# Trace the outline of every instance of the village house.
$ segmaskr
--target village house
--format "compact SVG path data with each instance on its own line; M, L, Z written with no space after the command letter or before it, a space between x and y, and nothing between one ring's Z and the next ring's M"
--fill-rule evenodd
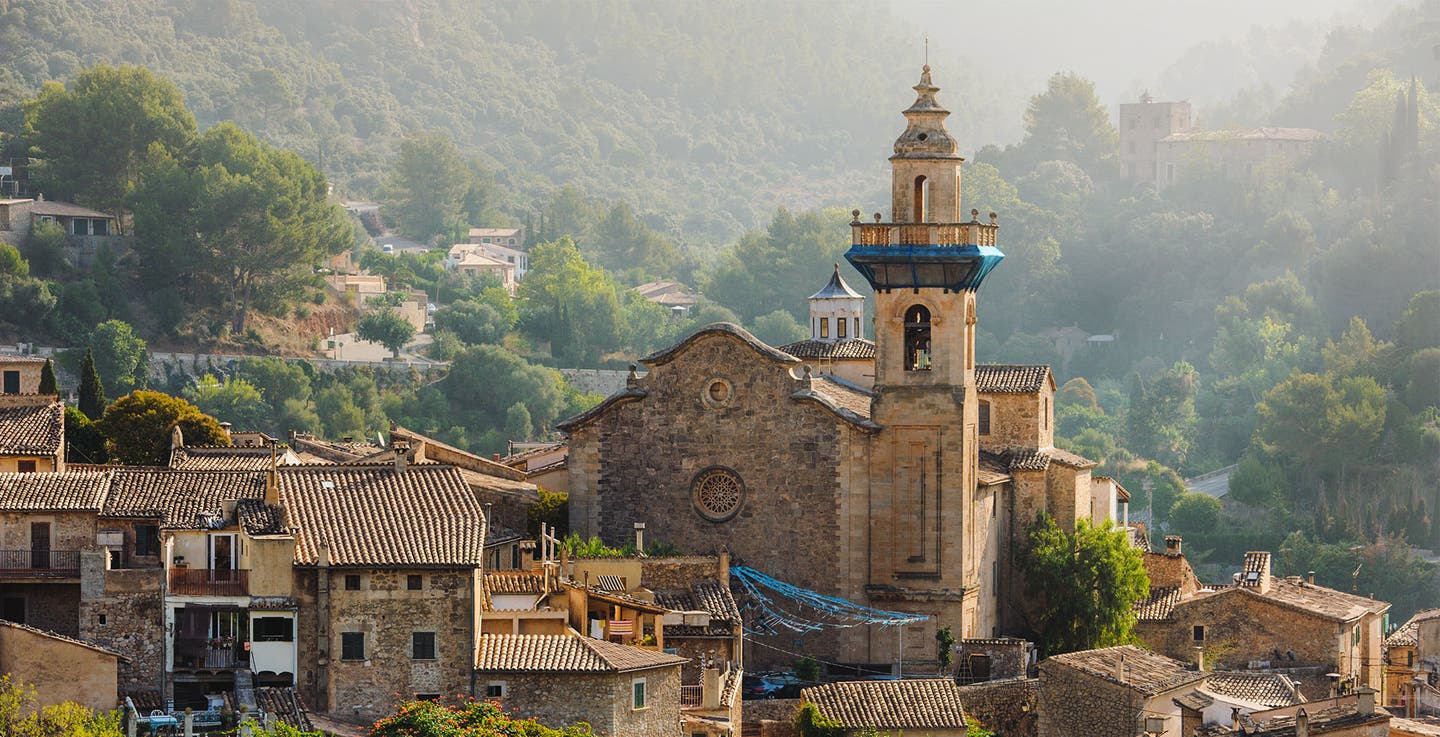
M569 476L567 466L569 448L567 443L561 442L529 443L517 443L511 442L511 454L499 459L505 465L524 472L526 481L552 492L568 493Z
M27 473L64 471L65 465L64 430L64 405L52 395L0 393L0 473Z
M893 681L851 681L831 683L801 689L801 703L813 703L822 715L836 721L847 737L854 737L864 730L871 730L885 737L900 737L904 735L924 735L928 737L966 737L967 725L961 690L951 678L909 679Z
M35 700L31 707L36 709L71 702L99 711L112 710L119 702L117 687L117 663L125 660L124 656L114 651L75 639L10 621L0 620L0 674L10 674L34 688Z
M0 395L15 395L19 394L30 395L38 394L41 375L47 359L41 356L9 354L0 354Z
M1388 635L1384 641L1384 660L1385 666L1383 696L1385 705L1395 713L1405 716L1440 716L1440 654L1440 609L1428 609L1418 612Z
M526 245L526 232L524 228L498 228L472 227L467 232L468 242L473 243L505 246L510 248L523 250Z
M672 280L658 280L640 284L630 289L648 301L666 308L677 314L684 315L699 302L699 296L679 282Z
M445 262L446 268L457 269L471 254L479 254L495 260L507 263L514 267L514 278L516 282L523 281L529 269L529 253L513 246L488 241L482 242L473 242L456 244L449 249Z
M481 634L474 669L475 697L498 700L507 711L533 717L546 726L558 727L586 721L597 733L641 737L672 737L679 733L681 657L573 634Z
M467 251L449 267L458 273L494 277L512 298L517 292L518 281L516 265L501 257L493 256L478 250Z
M1141 733L1154 737L1188 737L1202 724L1201 703L1193 699L1210 674L1185 663L1138 647L1128 645L1058 655L1039 662L1039 734L1049 737L1133 737Z
M114 215L67 202L45 200L42 196L34 199L26 198L0 199L0 240L19 246L25 243L36 226L41 223L56 223L66 235L67 255L76 265L86 268L92 263L100 248L108 247L118 252L128 247L129 238L123 234L120 222Z
M648 370L594 409L556 424L567 435L571 530L622 546L638 522L654 537L683 547L686 553L715 553L725 546L748 566L790 585L877 609L925 618L907 627L866 627L803 634L805 653L860 670L890 672L896 663L935 664L935 630L943 621L961 638L992 637L1019 627L1023 579L1011 559L1028 523L1044 511L1065 528L1091 515L1094 462L1054 447L1054 379L1046 366L978 366L974 353L978 287L1000 260L995 219L962 219L959 186L962 160L926 68L892 156L892 222L851 221L852 246L845 256L875 291L875 321L868 330L856 329L864 301L837 276L812 299L812 344L843 337L863 356L872 350L861 335L874 334L873 357L846 366L821 350L808 359L765 344L735 325L713 324L642 360ZM795 649L793 632L755 638L781 650ZM780 663L789 660L764 647L754 655Z
M109 478L106 473L69 471L61 473L0 473L0 618L70 637L81 636L77 614L81 596L81 575L80 550L96 544L96 517L104 501Z
M1391 728L1391 715L1376 706L1375 700L1376 692L1368 687L1362 687L1356 694L1287 706L1240 715L1226 723L1212 724L1197 734L1210 735L1242 734L1248 737L1388 737L1397 734Z
M1382 685L1381 629L1390 604L1316 585L1312 579L1273 577L1269 552L1247 552L1239 580L1233 585L1203 587L1190 592L1188 564L1182 562L1177 538L1174 556L1146 556L1146 564L1168 560L1177 573L1154 576L1162 584L1152 590L1151 598L1137 605L1136 635L1157 652L1178 658L1189 658L1197 646L1205 650L1210 665L1257 670L1286 669L1302 680L1305 693L1324 694L1335 688L1344 691L1364 684L1376 689ZM1340 676L1335 684L1325 682L1329 672Z
M489 507L488 518L493 526L505 530L522 530L528 527L528 510L540 499L537 484L529 478L525 471L508 466L497 459L486 458L463 450L392 423L390 427L390 437L392 445L404 446L416 463L434 462L452 466L457 469L480 503ZM387 457L382 455L371 456L376 459Z

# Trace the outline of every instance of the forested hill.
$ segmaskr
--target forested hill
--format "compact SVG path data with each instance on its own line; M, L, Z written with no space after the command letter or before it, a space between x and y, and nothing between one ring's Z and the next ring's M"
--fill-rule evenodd
M813 207L880 191L885 179L876 162L893 136L921 60L920 34L901 19L854 2L818 4L683 0L662 3L432 0L0 0L0 106L9 105L0 130L16 123L15 104L48 80L64 80L97 62L141 64L179 84L202 127L228 119L317 163L347 196L376 196L382 168L404 132L440 130L493 167L504 188L526 200L560 183L574 184L589 196L627 200L640 211L675 218L657 227L718 243L769 218L776 206ZM956 112L952 126L971 147L1006 137L996 126L1016 123L990 103L975 70L937 59L946 101Z

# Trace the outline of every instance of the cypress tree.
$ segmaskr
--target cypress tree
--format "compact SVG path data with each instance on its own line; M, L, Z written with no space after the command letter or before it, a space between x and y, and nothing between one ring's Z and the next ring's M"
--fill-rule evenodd
M79 390L79 409L88 417L93 420L99 420L104 411L106 402L103 385L96 369L93 353L93 349L89 349L81 365L81 378Z
M41 371L38 393L42 395L53 395L58 396L58 387L53 362L48 358Z

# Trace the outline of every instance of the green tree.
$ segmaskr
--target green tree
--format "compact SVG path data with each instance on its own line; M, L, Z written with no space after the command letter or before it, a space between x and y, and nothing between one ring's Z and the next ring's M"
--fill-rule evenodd
M938 671L943 674L948 673L953 661L955 638L949 625L936 629L935 637L937 644Z
M57 301L55 296L46 283L30 276L30 264L15 247L0 241L0 321L24 328L30 328L41 323L54 307Z
M34 224L25 242L24 254L34 269L43 275L53 277L63 274L69 267L64 250L69 242L64 227L54 221L42 221Z
M1150 583L1138 551L1131 547L1124 530L1094 526L1082 518L1073 531L1063 531L1053 518L1042 512L1028 526L1018 560L1025 579L1027 621L1039 638L1042 651L1047 655L1126 644L1133 641L1134 603L1148 595Z
M381 344L392 351L392 356L398 359L400 351L408 344L415 334L415 327L396 310L388 308L372 312L361 319L358 323L356 333L361 339Z
M81 412L92 421L99 420L103 414L107 404L105 391L95 363L94 348L88 348L82 362L80 372L81 376L78 394L78 406Z
M1024 116L1026 134L1022 145L1035 162L1056 159L1074 161L1092 177L1109 177L1118 167L1118 135L1111 124L1109 112L1096 96L1093 82L1073 73L1066 72L1053 74L1048 82L1046 91L1031 97Z
M470 224L467 220L466 200L474 184L474 175L453 141L443 133L428 132L408 136L399 142L395 161L389 173L386 215L397 223L401 232L406 236L423 242L436 235L452 243L465 236Z
M105 439L95 422L77 407L65 406L65 450L67 463L79 463L100 464L106 462Z
M8 674L0 675L0 733L12 737L122 737L119 712L98 712L82 705L68 701L37 708L35 688Z
M109 320L97 326L91 333L87 341L97 373L104 381L105 396L118 396L143 385L148 371L146 342L138 337L129 324L118 320Z
M36 98L25 104L25 138L37 163L31 172L39 188L57 198L77 201L119 215L139 179L143 162L156 146L158 151L180 151L195 135L198 128L177 87L141 66L110 67L103 64L77 74L67 86L54 82L47 83Z
M793 720L794 728L799 737L844 737L845 730L838 720L825 716L812 701L801 702Z
M248 358L241 361L236 370L236 376L250 383L263 395L264 401L274 408L278 408L291 399L308 402L311 396L312 384L310 373L314 370L307 361L289 361L276 357Z
M567 236L557 241L539 245L531 252L531 268L519 288L521 329L536 341L549 341L552 355L565 365L592 365L603 354L620 348L622 338L621 309L617 287L602 271L586 262L575 243Z
M1175 532L1189 536L1204 536L1214 532L1219 522L1222 506L1218 499L1204 494L1196 493L1184 493L1179 496L1172 505L1169 512L1169 520Z
M792 316L790 312L782 309L761 316L755 319L752 332L758 338L771 346L778 346L805 339L808 335L806 328Z
M106 409L98 425L106 440L107 455L110 459L124 465L166 465L168 461L172 430L178 426L181 430L185 444L195 446L225 446L231 443L215 418L204 414L196 407L184 399L153 391L138 390L118 399Z
M568 494L561 492L552 492L540 487L538 501L527 509L527 535L533 539L538 539L540 534L540 525L544 524L555 530L554 534L561 539L569 535L568 519Z
M58 387L53 361L47 358L45 363L42 367L38 390L38 394L59 396Z
M642 222L628 204L616 203L605 217L593 226L586 241L587 250L596 254L598 264L611 273L626 275L630 283L637 283L654 276L671 274L679 259L678 251L670 239L653 231Z
M449 374L437 386L450 405L449 423L479 430L504 430L511 408L518 403L525 405L532 428L549 428L567 406L566 384L560 374L553 369L529 364L521 358L499 346L480 345L469 348L452 361ZM482 449L488 452L503 451L503 439L497 438L496 446Z
M456 301L436 311L434 315L436 331L446 330L454 334L458 339L467 344L500 344L513 324L507 316L490 304L477 300L465 299Z
M764 231L749 231L719 256L704 285L704 293L711 299L731 309L747 322L778 308L787 309L797 321L807 318L804 294L797 291L797 285L814 284L817 288L822 285L849 245L844 229L835 226L847 218L838 211L794 213L781 207ZM851 270L847 282L863 290L867 284Z
M1430 290L1415 294L1410 300L1396 326L1396 333L1399 344L1409 350L1414 351L1440 346L1440 290Z
M326 255L340 252L352 244L352 231L340 208L328 199L328 185L322 173L294 152L276 149L230 123L222 123L206 131L177 158L157 157L135 202L136 231L152 234L135 245L147 283L186 289L191 303L223 310L230 317L232 333L244 332L251 308L274 313L318 289L312 267Z
M231 423L237 428L245 430L270 429L272 409L257 388L244 379L228 377L222 381L211 374L206 374L185 390L185 397L203 413Z

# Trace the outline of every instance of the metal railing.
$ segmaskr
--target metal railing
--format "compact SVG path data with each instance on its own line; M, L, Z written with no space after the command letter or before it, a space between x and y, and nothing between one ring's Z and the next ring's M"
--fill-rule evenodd
M241 596L248 595L248 570L228 569L204 569L170 568L169 573L169 590L171 594L180 595L213 596Z
M998 224L970 222L949 224L926 223L912 224L880 223L852 223L852 242L859 245L882 246L907 245L950 245L993 246L997 245Z
M703 685L680 685L680 705L683 707L699 707L703 702Z
M0 550L0 576L71 576L78 575L80 564L78 550Z

